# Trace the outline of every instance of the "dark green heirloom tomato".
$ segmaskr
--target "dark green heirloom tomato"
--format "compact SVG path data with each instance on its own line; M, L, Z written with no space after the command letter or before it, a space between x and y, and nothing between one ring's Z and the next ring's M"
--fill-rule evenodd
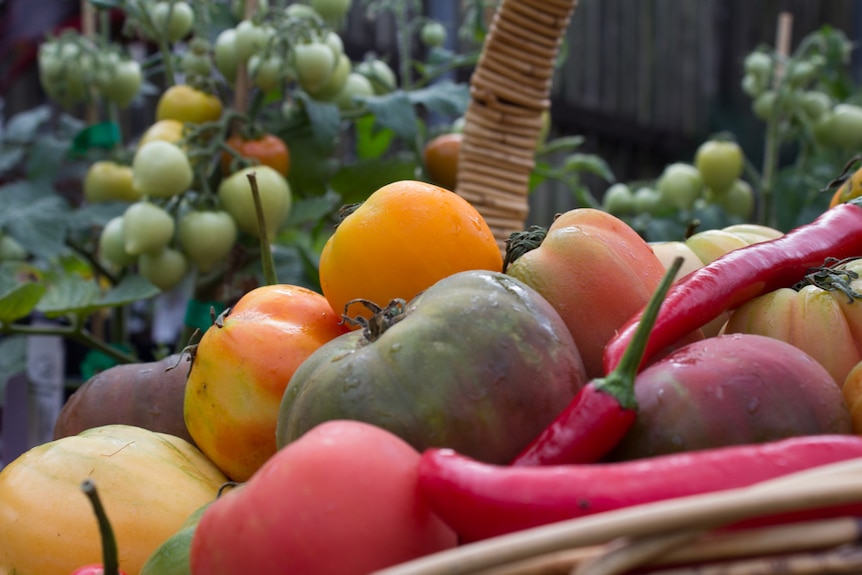
M293 441L318 424L335 418L369 422L391 431L421 451L430 447L448 447L480 460L495 463L509 462L568 404L587 379L582 359L571 335L558 313L540 294L521 281L496 271L473 270L460 272L438 281L407 304L399 300L364 322L364 329L354 330L323 345L302 363L287 385L281 404L276 433L279 448Z

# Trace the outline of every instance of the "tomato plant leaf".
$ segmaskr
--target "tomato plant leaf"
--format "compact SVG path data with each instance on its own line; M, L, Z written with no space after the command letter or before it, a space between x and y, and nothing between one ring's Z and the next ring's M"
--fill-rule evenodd
M51 114L49 105L42 105L19 113L11 118L6 125L2 133L2 137L5 141L18 144L26 144L35 140L42 126L47 122Z
M344 167L330 181L330 186L340 194L344 203L351 203L363 201L372 193L381 187L395 181L414 178L417 165L414 155L405 153L391 158L360 161Z
M68 148L68 142L49 135L38 138L27 157L26 171L29 179L33 180L42 178L53 180L58 173L65 162Z
M294 227L306 224L318 222L325 218L343 204L341 196L335 192L327 191L324 195L301 198L293 202L285 227Z
M40 186L38 182L21 182L22 186L11 185L0 189L0 195L5 201L7 197L4 191L14 186L17 193L24 189L33 190L33 197L26 203L15 201L12 193L8 196L11 201L0 214L0 227L34 255L44 259L50 259L66 251L65 240L68 223L69 205L64 199L56 195L40 196Z
M122 215L129 205L129 202L116 202L101 202L85 205L74 210L70 214L68 220L70 231L85 232L94 227L103 227L111 218Z
M468 85L446 81L441 81L421 89L410 91L408 95L411 102L423 106L430 111L452 117L463 115L466 110L470 98Z
M575 153L570 155L565 159L564 168L566 172L584 172L591 173L600 177L609 182L615 181L615 177L611 169L604 159L596 155Z
M24 318L30 314L45 293L45 285L39 282L31 281L21 282L8 266L0 276L0 322L10 323Z
M0 174L8 172L20 164L24 158L25 154L24 149L20 147L1 146L0 149Z
M137 301L142 301L159 295L162 291L142 276L136 275L127 275L116 285L95 301L93 311L101 307L117 307L131 304Z
M371 159L381 157L390 147L395 134L391 129L377 127L374 116L368 115L357 119L355 123L356 129L356 143L357 153L360 159Z
M89 280L77 275L60 275L49 286L36 308L50 318L60 317L69 314L83 312L93 308L93 303L100 297L100 291L98 286L93 280Z
M303 102L305 110L311 124L313 140L316 144L327 149L331 148L333 142L337 139L340 132L340 126L341 116L337 105L329 103L317 102L305 94L298 94L297 97Z
M419 132L417 115L410 97L402 90L397 90L391 93L366 99L366 103L370 112L374 115L375 122L378 127L390 129L399 137L408 142L413 142Z

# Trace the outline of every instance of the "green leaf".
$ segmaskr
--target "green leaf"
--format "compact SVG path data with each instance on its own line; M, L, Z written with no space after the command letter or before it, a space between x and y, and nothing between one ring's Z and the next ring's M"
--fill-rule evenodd
M104 307L116 307L128 305L140 301L147 300L160 294L162 292L158 288L142 276L136 275L127 275L117 284L94 302L93 310Z
M12 147L4 146L0 148L0 174L8 172L20 164L24 158L25 154L24 149L20 147Z
M94 227L103 227L111 218L122 215L129 205L128 202L116 201L118 202L100 202L92 204L88 204L71 211L68 218L68 223L70 231L79 232L84 232L88 231Z
M337 139L340 133L340 127L341 117L339 109L337 105L330 103L318 102L311 98L305 94L299 94L298 98L303 102L305 110L311 124L314 142L319 146L329 149Z
M42 105L26 111L18 113L10 119L1 135L3 140L16 143L28 143L34 141L39 132L40 128L49 120L51 114L49 105Z
M340 195L331 191L327 191L324 195L298 199L293 204L291 208L286 227L294 227L309 223L315 223L332 213L343 203Z
M408 142L413 142L419 133L418 121L416 113L410 97L402 90L398 90L391 93L366 99L366 103L370 112L374 115L377 126L390 129L401 138Z
M82 313L94 309L94 304L100 296L99 286L92 280L88 280L76 275L63 275L49 286L44 296L36 308L50 318L76 313Z
M415 178L417 165L415 157L407 153L391 158L361 161L343 168L331 179L330 184L341 196L344 203L353 203L363 201L372 193L383 186L396 181Z
M28 155L26 170L29 179L44 179L53 180L56 176L65 162L68 148L68 143L53 136L47 135L36 141L33 146Z
M457 83L448 80L438 82L424 88L408 92L409 99L415 104L421 105L430 111L453 117L464 115L470 99L469 86L465 84Z
M50 259L66 251L65 240L68 223L69 205L62 197L51 195L32 200L28 204L14 203L0 213L0 227L34 255L41 258ZM3 193L0 197L5 200L7 194Z
M585 172L594 174L609 182L615 181L615 176L606 161L597 155L587 154L572 154L566 158L564 165L566 172Z
M391 129L381 128L377 127L374 115L366 115L355 121L357 140L356 146L358 155L360 159L372 159L381 157L390 147L395 134Z
M10 323L27 317L33 310L46 291L44 284L33 281L20 282L15 270L9 267L4 267L0 276L0 322Z
M571 136L556 138L544 144L537 152L538 154L544 155L561 152L570 152L579 147L584 143L585 139L584 136L576 135L575 136Z

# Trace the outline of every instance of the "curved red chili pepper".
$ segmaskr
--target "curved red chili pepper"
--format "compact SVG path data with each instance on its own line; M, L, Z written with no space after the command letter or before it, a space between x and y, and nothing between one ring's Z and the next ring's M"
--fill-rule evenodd
M862 207L855 200L827 210L811 223L797 227L779 238L737 249L680 279L667 294L661 311L655 321L641 365L647 364L661 351L720 315L759 295L796 283L811 269L831 257L839 259L862 255ZM639 312L623 326L616 336L607 344L604 354L604 371L609 374L620 363L629 344L633 339L644 312Z
M428 449L420 459L418 482L420 493L437 515L456 531L465 543L551 523L640 504L746 486L793 472L841 461L862 457L862 437L850 435L816 435L790 438L756 445L751 444L680 453L622 462L528 467L501 466L480 462L447 449ZM862 504L857 504L851 512L846 509L831 510L833 514L862 514Z
M512 461L511 465L546 465L570 463L587 463L597 461L612 450L625 435L635 422L637 408L634 391L635 379L643 352L647 345L653 320L658 315L663 299L670 288L683 260L678 257L668 269L647 305L644 318L616 369L603 378L595 379L587 383L564 410Z

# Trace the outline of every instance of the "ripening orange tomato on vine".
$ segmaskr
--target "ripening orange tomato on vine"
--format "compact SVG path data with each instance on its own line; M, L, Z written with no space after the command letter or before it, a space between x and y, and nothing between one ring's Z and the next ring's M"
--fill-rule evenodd
M265 134L258 138L252 138L248 139L236 133L227 139L226 145L244 158L258 162L262 165L266 165L276 170L284 177L288 176L290 164L290 156L289 149L284 141L274 134ZM227 176L237 170L232 168L233 161L236 157L228 151L223 151L221 158L221 167L223 175Z
M406 180L389 184L372 193L367 200L345 216L325 245L320 258L320 280L323 293L335 311L342 314L346 303L355 299L364 299L383 307L397 297L408 301L438 280L460 271L480 269L502 271L502 254L489 226L474 206L453 192L425 182ZM370 315L362 305L350 307L349 316Z
M836 190L831 199L829 209L841 203L845 203L857 197L862 196L862 168L859 168Z
M427 173L432 182L449 190L454 190L456 185L459 153L463 135L458 132L441 134L427 142L424 149L424 160Z

